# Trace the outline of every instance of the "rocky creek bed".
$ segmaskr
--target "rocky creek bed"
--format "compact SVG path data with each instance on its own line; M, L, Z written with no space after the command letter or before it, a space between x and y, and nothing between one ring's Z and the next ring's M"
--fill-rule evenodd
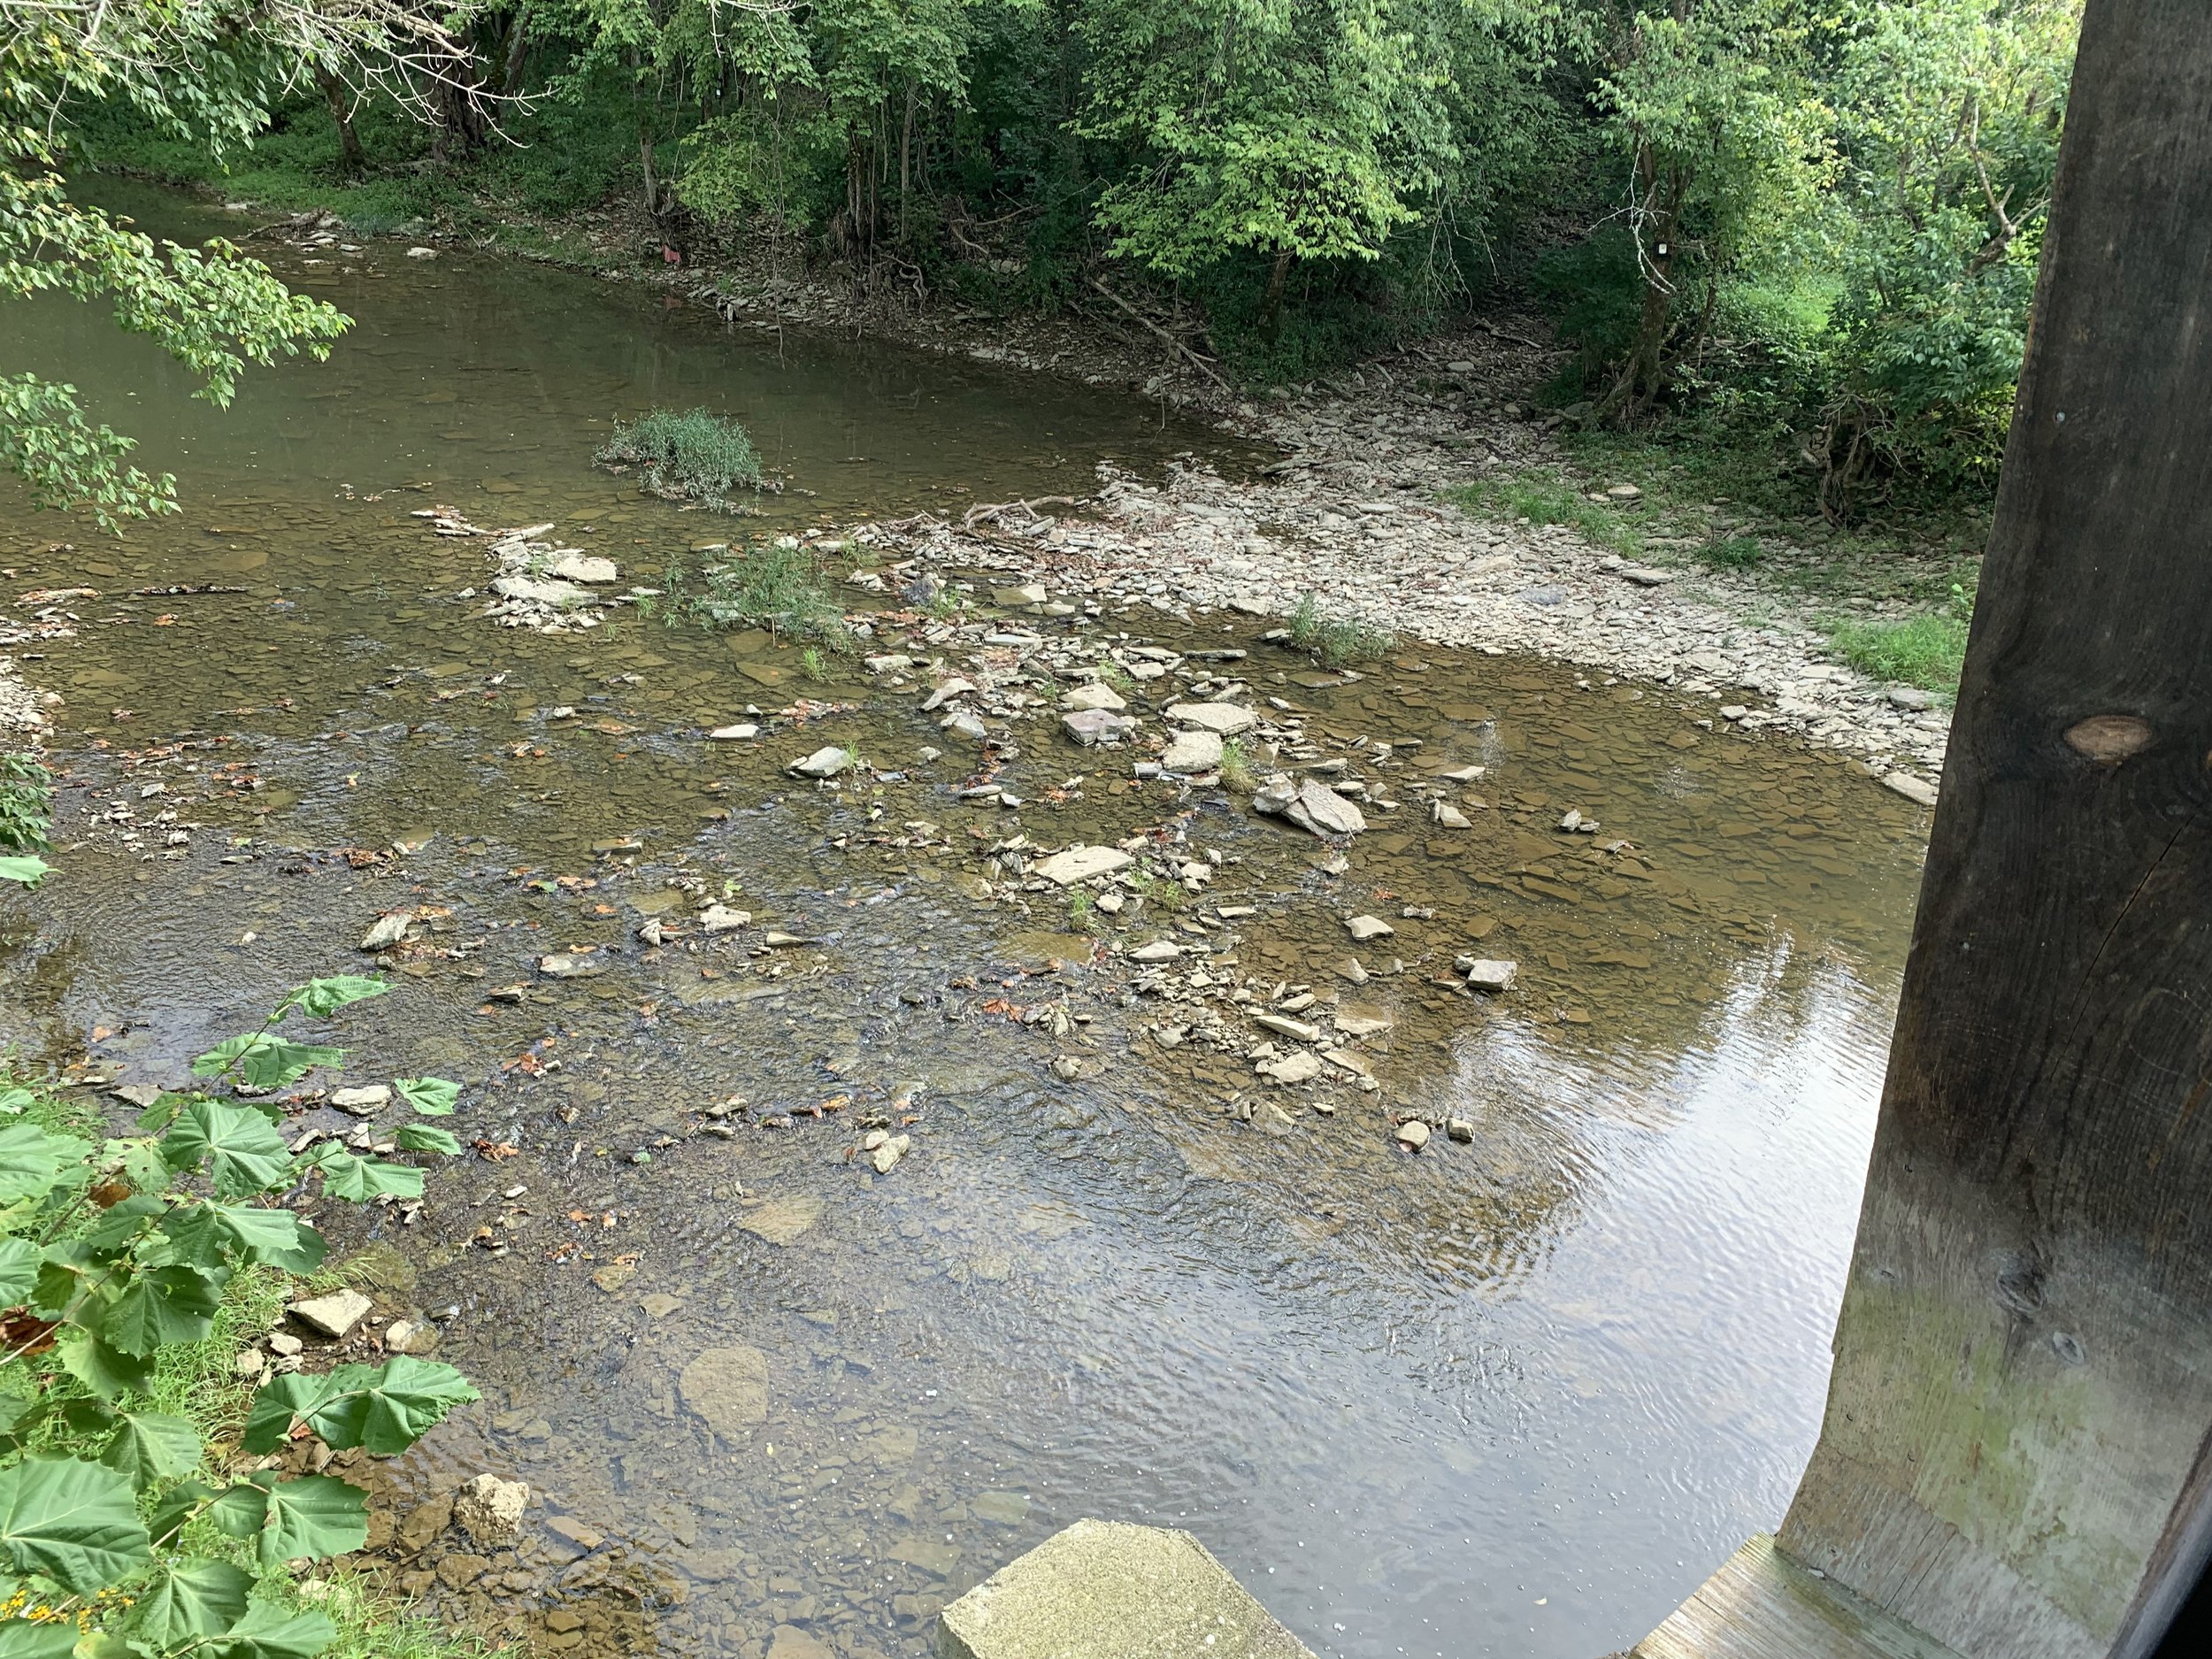
M539 344L497 330L534 310L441 260L347 296L379 320L374 351L294 378L196 464L214 475L213 505L111 547L56 543L45 521L9 526L11 652L44 689L62 788L56 879L0 909L0 1033L29 1064L99 1092L154 1088L286 983L370 963L400 987L349 1024L349 1096L318 1076L287 1103L296 1133L382 1145L381 1080L432 1070L463 1079L464 1161L347 1236L369 1310L337 1340L292 1324L250 1363L318 1364L396 1345L460 1363L487 1398L382 1471L371 1566L444 1616L547 1651L874 1659L926 1653L934 1608L1029 1544L1087 1513L1193 1527L1317 1652L1589 1655L1646 1629L1784 1499L1813 1432L1922 840L1924 810L1866 774L1889 750L1720 711L1741 688L1429 640L1400 605L1386 657L1334 671L1278 637L1295 504L1387 495L1387 479L1249 483L1177 432L1147 455L1137 409L1110 472L1066 440L784 503L759 530L824 550L864 644L816 680L787 641L665 624L636 603L664 565L733 532L585 471L558 438L625 373L649 380L676 358L504 373ZM850 377L780 459L799 486L910 439L909 378L827 357L810 373ZM1602 596L1583 621L1630 639L1649 589L1528 536L1486 557ZM454 1517L457 1494L483 1473L530 1488L512 1532ZM1428 558L1426 507L1379 513L1379 557ZM680 334L727 377L794 371ZM479 359L453 384L457 311Z

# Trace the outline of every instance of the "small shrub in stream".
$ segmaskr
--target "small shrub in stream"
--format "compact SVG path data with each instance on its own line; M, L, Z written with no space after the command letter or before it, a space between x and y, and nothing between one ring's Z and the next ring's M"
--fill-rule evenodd
M617 421L612 437L594 457L601 465L617 468L635 467L646 488L667 499L693 500L724 511L732 509L731 495L741 489L758 490L764 483L758 456L742 425L700 407L680 413L657 408L634 422Z

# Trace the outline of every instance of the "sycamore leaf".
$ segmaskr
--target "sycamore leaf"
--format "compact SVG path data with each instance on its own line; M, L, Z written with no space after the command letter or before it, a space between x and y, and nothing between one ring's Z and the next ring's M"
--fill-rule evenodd
M31 1296L42 1262L39 1248L28 1240L14 1237L0 1238L0 1308L11 1308L22 1304Z
M150 1356L165 1345L195 1342L210 1334L229 1270L208 1271L188 1266L139 1267L104 1312L100 1322L100 1336L127 1354Z
M237 1566L218 1561L189 1558L163 1567L149 1583L136 1591L131 1629L162 1649L196 1639L220 1635L239 1623L247 1614L253 1577Z
M339 1150L327 1141L316 1149L316 1160L324 1171L326 1193L334 1197L363 1202L384 1195L409 1198L421 1197L424 1188L424 1171L409 1166L372 1161Z
M333 1477L308 1475L280 1481L268 1491L267 1518L258 1540L259 1560L266 1570L296 1557L319 1558L344 1554L361 1548L367 1540L366 1494L361 1488Z
M35 1455L0 1471L0 1549L17 1572L45 1574L75 1594L91 1594L142 1571L150 1560L150 1540L139 1519L132 1484L120 1473L85 1461Z
M274 1450L287 1440L296 1422L311 1419L342 1387L335 1372L319 1374L295 1372L278 1375L263 1385L254 1396L242 1438L242 1449L258 1455ZM366 1367L338 1367L365 1371Z
M289 1149L273 1125L256 1112L218 1101L202 1099L192 1102L182 1110L161 1141L166 1159L178 1171L196 1167L204 1157L216 1194L223 1198L244 1198L287 1183L293 1164Z
M172 1542L177 1531L202 1502L218 1495L214 1488L197 1479L186 1479L170 1487L155 1505L149 1525L149 1532L157 1548Z
M259 1600L254 1601L245 1618L211 1645L221 1659L311 1659L337 1640L336 1628L326 1614L315 1610L290 1613Z
M199 1077L234 1076L241 1087L252 1092L266 1092L288 1086L319 1065L337 1066L343 1062L344 1049L326 1045L296 1043L265 1030L230 1038L192 1061L192 1071Z
M63 1370L84 1383L104 1400L112 1400L127 1393L144 1393L152 1386L152 1360L134 1356L102 1339L92 1327L98 1323L98 1310L80 1307L70 1325L58 1333L55 1348Z
M313 979L288 995L277 1006L275 1012L280 1016L296 1007L313 1018L324 1018L349 1004L381 995L393 988L388 982L365 976L342 975Z
M35 887L51 871L52 867L35 855L11 856L0 856L0 880L15 882L27 887Z
M40 1623L12 1618L0 1624L0 1659L73 1659L80 1634L73 1622Z
M15 1121L0 1127L0 1203L42 1196L58 1183L65 1172L73 1171L94 1148L90 1143L73 1136L50 1133L34 1122Z
M461 1084L448 1079L425 1077L395 1079L395 1087L417 1113L427 1116L444 1116L453 1113L461 1088Z
M115 1433L100 1458L102 1464L125 1473L141 1492L160 1481L183 1477L197 1467L202 1450L202 1440L191 1424L177 1417L152 1412L123 1412Z
M327 1248L323 1236L288 1210L255 1205L205 1202L173 1210L162 1226L171 1241L175 1261L209 1268L226 1263L234 1249L250 1263L266 1263L293 1273L308 1274L320 1265Z
M463 1150L461 1144L451 1133L440 1125L417 1123L406 1123L398 1127L396 1136L396 1145L403 1150L439 1153L449 1156L459 1156Z
M250 1480L224 1490L207 1509L206 1516L225 1536L243 1540L255 1538L263 1529L267 1516L268 1493L266 1486ZM257 1479L263 1481L271 1479L265 1476Z
M396 1355L377 1368L357 1364L341 1366L328 1375L334 1387L332 1396L307 1415L312 1430L334 1450L360 1447L377 1455L392 1455L407 1449L457 1406L481 1398L461 1373L449 1364Z

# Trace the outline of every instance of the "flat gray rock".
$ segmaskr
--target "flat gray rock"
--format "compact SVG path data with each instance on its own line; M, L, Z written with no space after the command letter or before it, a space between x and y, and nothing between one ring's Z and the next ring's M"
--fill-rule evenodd
M1198 728L1221 737L1232 736L1251 729L1258 724L1257 716L1250 710L1239 705L1223 703L1171 703L1164 711L1164 718L1171 723Z
M940 1616L935 1659L1313 1659L1312 1655L1187 1532L1085 1519L1055 1535L948 1605Z
M373 1307L371 1298L357 1291L348 1289L290 1303L288 1310L292 1317L323 1336L334 1340L343 1339Z
M1032 873L1064 887L1096 876L1113 873L1129 866L1133 861L1131 855L1113 848L1096 846L1074 846L1050 856L1034 867Z

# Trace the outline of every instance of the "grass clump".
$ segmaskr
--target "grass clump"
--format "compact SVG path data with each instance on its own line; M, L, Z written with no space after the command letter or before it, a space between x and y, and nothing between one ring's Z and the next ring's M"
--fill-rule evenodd
M595 456L597 464L617 469L634 466L645 488L666 499L693 500L720 511L733 511L731 494L741 489L760 490L765 483L758 457L746 429L737 422L701 407L680 413L657 408L634 422L616 421L612 437Z
M1071 932L1081 933L1095 933L1100 926L1096 910L1094 895L1087 888L1078 887L1071 893L1068 904L1068 918Z
M1290 637L1294 644L1312 653L1321 666L1334 669L1356 663L1378 659L1395 648L1395 634L1356 619L1328 618L1323 614L1312 595L1302 595L1291 618Z
M1831 646L1847 664L1872 678L1919 687L1947 696L1955 693L1962 672L1968 631L1967 619L1947 611L1924 613L1900 620L1868 621L1844 618L1831 623L1825 631Z
M1641 534L1614 506L1589 499L1574 482L1555 472L1534 472L1485 480L1447 492L1447 497L1469 513L1512 519L1526 518L1532 526L1570 526L1592 542L1626 557L1640 557L1643 548Z
M686 617L710 627L764 627L778 637L792 639L809 648L801 659L801 673L816 681L830 678L826 655L849 655L857 644L844 619L844 611L815 558L802 547L780 541L742 549L733 557L705 567L696 579L681 565L671 565L652 608L672 627Z
M1698 549L1695 557L1701 564L1716 570L1742 571L1758 566L1763 556L1763 546L1755 536L1735 535L1711 540Z
M1223 787L1233 792L1250 795L1257 790L1258 783L1248 753L1240 740L1232 738L1224 742L1218 771Z

